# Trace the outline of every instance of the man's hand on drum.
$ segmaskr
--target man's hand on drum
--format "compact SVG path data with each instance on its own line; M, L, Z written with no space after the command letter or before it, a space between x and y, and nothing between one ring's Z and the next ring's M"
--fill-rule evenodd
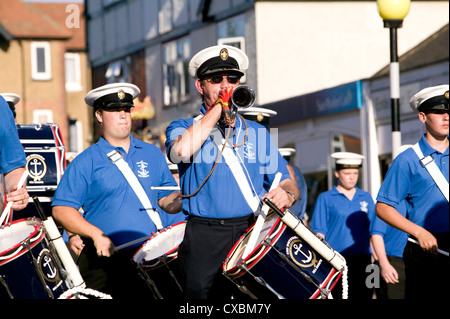
M103 233L91 238L93 241L97 251L97 255L100 256L105 257L109 257L113 255L114 253L114 245L110 239Z
M279 187L278 187L274 189L265 194L262 198L262 199L267 198L273 202L279 209L291 207L295 201L293 197L286 192L283 188Z
M7 199L6 197L7 202L13 202L12 207L13 210L18 211L22 210L28 205L29 199L29 195L26 189L27 188L23 188L17 189L17 186L14 186L7 195Z
M73 234L69 236L69 242L71 250L78 256L79 256L81 252L84 247L85 246L83 241L79 235Z

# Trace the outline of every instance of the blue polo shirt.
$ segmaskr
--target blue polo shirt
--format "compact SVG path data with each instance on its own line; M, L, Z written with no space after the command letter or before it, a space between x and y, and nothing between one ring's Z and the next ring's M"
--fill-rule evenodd
M348 256L360 254L371 254L369 242L369 235L370 222L373 218L375 214L375 204L370 194L356 187L356 193L351 201L334 186L331 190L320 194L317 199L314 210L311 223L311 228L316 232L323 234L326 240L334 250L338 251L344 256Z
M418 225L433 233L443 233L449 231L449 204L428 172L421 164L418 157L413 149L409 148L397 156L390 167L381 186L377 197L377 201L382 202L394 207L398 205L402 200L406 201L407 216L409 220ZM449 179L449 148L442 153L435 150L430 146L423 135L419 142L419 144L424 156L432 155L436 164L448 181Z
M76 209L83 208L85 219L102 230L113 242L116 246L147 236L156 231L156 228L133 190L117 167L109 159L106 154L116 148L101 137L97 143L89 147L75 158L68 166L58 186L53 199L52 206L68 206ZM165 227L186 219L183 214L169 215L159 208L157 201L161 198L166 196L175 191L165 191L151 190L151 186L177 186L175 181L168 167L163 153L155 146L136 139L130 134L131 142L128 154L121 148L117 149L124 154L124 159L128 164L137 177L147 194L153 207L158 209L163 226Z
M409 235L408 234L389 225L375 215L371 224L370 235L374 235L376 234L382 236L384 241L386 256L392 256L402 258L404 249L408 240ZM395 208L402 216L406 216L406 204L404 200Z
M5 174L13 170L26 165L26 159L23 147L19 139L13 115L9 106L4 98L0 96L0 170L0 174Z
M197 216L212 218L230 218L247 216L253 213L246 201L230 169L222 157L209 179L196 195L182 200L182 211L187 214ZM251 181L254 193L260 198L268 191L277 171L282 173L281 181L290 177L286 166L288 162L279 154L277 146L265 127L250 120L246 120L248 134L246 142L242 146L232 149L237 156L247 178L247 182ZM213 137L209 136L204 143L199 151L195 153L187 163L178 163L182 193L186 195L194 192L205 179L210 172L220 152L213 141ZM175 120L167 127L166 134L167 153L170 159L170 147L175 139L194 123L194 118ZM229 140L236 144L244 142L245 130L244 122L239 116ZM216 127L214 136L224 136ZM205 109L202 105L202 114Z

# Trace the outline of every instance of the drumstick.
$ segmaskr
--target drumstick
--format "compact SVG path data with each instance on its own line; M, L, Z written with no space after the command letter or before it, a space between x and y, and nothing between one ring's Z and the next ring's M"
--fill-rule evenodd
M4 220L6 220L10 213L12 205L13 205L13 201L9 201L6 206L4 211L1 217L0 218L0 225L3 225ZM28 171L26 170L25 170L19 181L17 185L17 189L19 189L23 186L28 175Z
M438 248L437 251L439 253L448 257L449 257L449 252L444 251ZM408 242L409 241L416 244L420 246L419 242L417 240L410 238L408 238Z
M151 237L155 235L154 234L147 236L146 236L132 241L121 245L114 248L115 253L116 252L133 245L147 240L151 238Z
M159 187L153 186L152 185L151 190L179 190L181 189L177 186L161 186Z
M248 255L254 248L256 246L256 242L259 236L263 226L266 217L269 210L269 208L267 205L263 205L262 209L263 210L259 212L256 222L254 226L248 242L245 249L243 254L242 259L245 259ZM277 188L280 182L282 174L279 171L275 176L274 180L271 186L269 191L273 190L273 189Z

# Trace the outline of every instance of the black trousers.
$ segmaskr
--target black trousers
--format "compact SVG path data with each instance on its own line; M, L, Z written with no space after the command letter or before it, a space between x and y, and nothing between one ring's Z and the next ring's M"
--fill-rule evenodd
M392 256L387 256L390 263L396 270L398 274L399 278L398 277L399 282L394 284L390 283L386 283L381 276L381 266L380 269L380 288L376 289L376 293L377 299L405 299L405 267L403 258ZM378 266L380 265L376 263Z
M132 262L132 257L136 250L132 249L123 252L119 252L110 257L99 257L96 252L96 249L92 241L84 239L85 246L80 255L77 262L82 276L85 281L87 287L111 295L113 299L128 299L149 298L153 299L152 291L145 282L139 275L139 271Z
M343 256L345 257L348 270L348 299L354 299L358 300L371 299L373 294L373 289L367 287L366 282L367 277L369 273L366 273L366 267L371 264L371 256L362 254L361 255ZM342 299L342 276L335 286L332 292L333 298L338 299Z
M434 255L424 251L417 244L408 242L404 251L404 255L406 280L405 287L407 299L448 299L448 292L450 281L449 270L450 268L449 257L440 254ZM449 233L433 234L436 238L438 242L438 248L448 252L449 250Z
M203 218L191 216L187 222L184 240L180 246L178 257L180 261L180 266L182 270L182 278L184 294L186 299L216 299L231 298L232 295L238 298L244 297L233 283L222 274L222 265L234 245L254 221L254 214L242 218L220 219Z

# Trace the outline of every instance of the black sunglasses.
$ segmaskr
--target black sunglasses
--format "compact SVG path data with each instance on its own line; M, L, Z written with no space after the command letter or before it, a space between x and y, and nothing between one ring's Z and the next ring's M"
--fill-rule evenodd
M212 75L205 78L208 81L214 84L220 84L225 76L226 75L216 74L214 75ZM227 76L226 74L227 81L231 84L237 84L240 80L241 76L236 74L228 74Z

